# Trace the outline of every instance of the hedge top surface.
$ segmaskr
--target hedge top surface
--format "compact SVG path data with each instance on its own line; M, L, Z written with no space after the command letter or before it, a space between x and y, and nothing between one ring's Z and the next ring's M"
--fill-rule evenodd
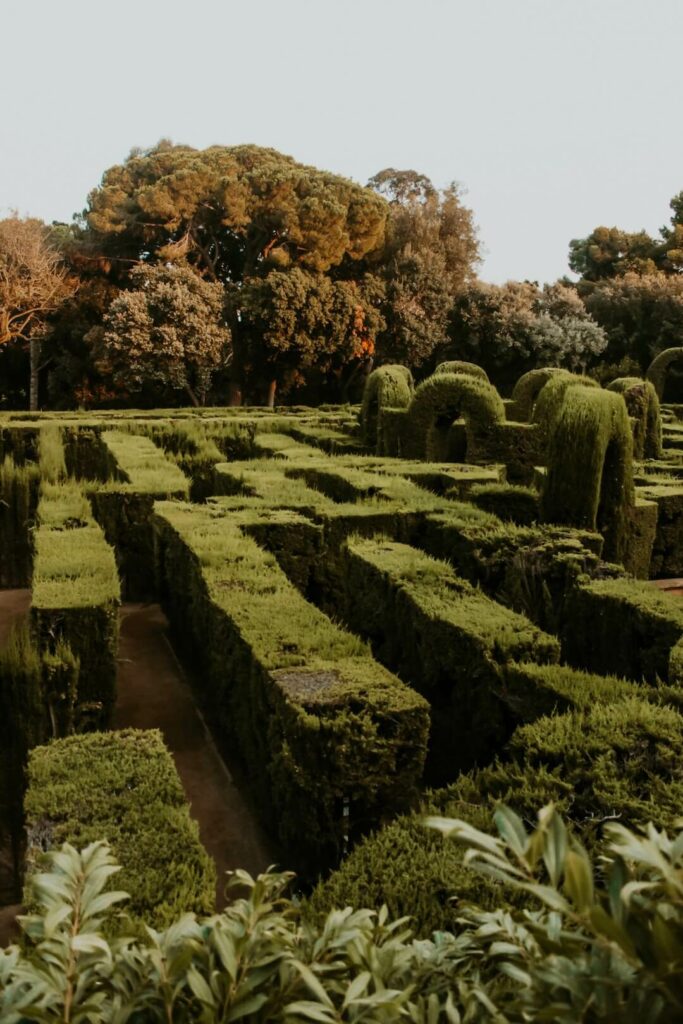
M448 563L436 559L406 544L394 542L382 537L369 539L354 537L348 541L349 552L371 565L413 600L430 619L445 622L477 638L493 661L503 662L512 657L523 657L532 650L544 660L555 661L559 658L559 644L556 638L545 633L525 617L494 601L460 577Z
M448 360L437 365L433 374L453 373L458 374L465 374L488 382L489 378L484 368L471 362L460 360Z
M215 890L215 866L200 843L198 827L192 817L172 758L158 730L123 730L70 736L31 750L25 804L29 841L29 870L36 868L42 843L56 848L66 841L78 847L106 838L125 867L116 882L131 895L130 912L135 916L147 915L158 928L170 922L181 912L211 913Z
M126 491L167 496L175 495L186 498L189 494L189 482L177 465L167 457L154 443L151 439L142 435L117 431L104 431L100 437L113 457L119 469L127 480L123 483L115 481L100 485L100 490Z
M362 435L368 443L373 444L376 440L377 419L379 410L387 408L406 408L410 403L414 390L413 376L409 368L399 364L388 364L373 371L366 379L359 419Z
M211 600L226 612L262 665L272 673L301 669L302 683L298 690L287 682L287 675L279 677L281 684L290 700L309 710L326 706L333 708L359 701L383 709L392 708L404 710L426 707L425 701L374 660L367 645L354 635L340 628L298 592L278 564L275 557L242 533L228 511L216 506L201 507L175 502L156 502L155 515L173 529L198 560ZM313 688L303 685L304 674L313 680L316 675L324 685Z

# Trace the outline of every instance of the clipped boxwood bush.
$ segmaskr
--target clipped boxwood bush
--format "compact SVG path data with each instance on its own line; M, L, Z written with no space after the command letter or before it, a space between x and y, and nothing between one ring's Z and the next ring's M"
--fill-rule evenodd
M604 554L607 559L622 562L628 557L630 514L635 502L633 475L633 442L627 410L622 396L602 389L571 386L565 392L561 409L552 423L548 451L548 467L541 498L541 507L544 520L601 532L605 540ZM557 378L546 385L545 389L565 379Z
M29 877L41 867L41 853L67 842L79 847L105 838L125 866L116 882L130 894L130 914L134 919L143 919L159 929L185 912L210 913L214 907L216 879L215 866L201 844L196 822L190 817L189 808L172 759L158 730L127 730L68 737L31 750L25 806L27 837L27 869Z
M365 383L360 414L360 423L361 435L367 444L374 447L377 443L378 419L384 409L396 409L408 407L412 398L414 387L411 371L406 367L399 364L390 364L378 368L370 373Z
M512 392L509 418L525 422L530 419L539 394L546 384L553 378L559 375L571 375L567 370L556 367L545 367L529 371L521 376L517 381Z
M672 347L664 350L657 355L650 364L646 373L646 377L653 385L660 401L664 398L667 377L669 368L672 364L683 361L683 347Z
M510 521L523 526L531 525L539 520L540 512L538 491L532 487L502 483L493 484L475 484L467 493L468 500L481 509L496 515L503 521Z
M633 427L634 455L635 459L660 459L662 452L662 426L659 399L654 385L649 381L631 377L614 379L608 386L608 390L614 391L623 395Z
M494 424L501 423L505 421L505 409L502 399L494 387L488 382L466 374L445 372L436 374L422 382L416 389L409 410L410 451L406 449L405 456L437 461L447 457L449 440L448 433L455 420L464 419L468 438L491 429Z
M437 365L433 374L449 373L464 374L489 382L489 378L484 368L473 363L461 360L448 360Z

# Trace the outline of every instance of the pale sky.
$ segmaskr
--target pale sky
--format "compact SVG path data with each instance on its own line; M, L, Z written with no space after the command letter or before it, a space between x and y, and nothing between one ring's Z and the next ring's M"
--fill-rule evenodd
M567 243L600 224L655 231L669 219L669 199L683 188L683 1L675 0L232 0L0 0L0 216L13 209L49 220L69 220L108 167L123 160L133 146L148 147L165 137L200 148L214 144L257 143L363 182L383 167L415 168L442 186L454 178L466 189L485 250L482 278L552 280L567 272Z

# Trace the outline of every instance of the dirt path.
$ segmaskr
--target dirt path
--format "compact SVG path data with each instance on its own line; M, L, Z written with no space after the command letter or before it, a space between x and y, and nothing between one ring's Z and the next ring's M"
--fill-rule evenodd
M0 590L0 649L4 646L13 627L28 617L30 607L31 593L29 589L13 589L11 590ZM3 842L0 845L0 902L18 898L14 888L14 876L12 856L8 845ZM19 904L0 905L0 946L5 946L18 937L19 930L16 924L16 917L22 908Z
M204 845L216 862L218 878L217 907L221 905L225 871L241 866L253 874L263 870L276 859L252 812L241 795L219 754L197 709L188 683L169 643L168 623L158 604L128 604L122 607L118 678L118 697L113 727L159 728L173 756Z

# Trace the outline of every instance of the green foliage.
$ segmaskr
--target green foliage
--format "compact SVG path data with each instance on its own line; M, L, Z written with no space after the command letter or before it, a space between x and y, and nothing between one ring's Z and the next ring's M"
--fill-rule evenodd
M633 422L634 454L635 459L659 459L662 453L662 428L659 399L655 388L651 382L639 378L628 377L615 379L608 385L608 389L622 394L626 403L628 413Z
M546 439L546 446L562 409L566 392L571 387L578 385L594 388L600 386L592 378L562 371L548 376L538 392L531 413L532 422L537 426L539 434Z
M0 586L9 588L27 586L31 572L31 536L30 531L38 497L40 471L35 463L17 463L11 455L6 455L0 465Z
M88 339L94 347L94 359L100 374L118 387L134 393L140 391L151 381L176 390L184 390L194 405L204 403L213 374L229 357L230 332L223 320L223 290L220 284L203 280L186 265L140 265L130 272L130 290L121 293L109 307L102 328L96 327Z
M324 865L337 862L346 842L344 836L371 826L383 813L408 807L415 793L426 750L428 715L426 702L374 661L362 641L341 629L299 594L272 556L241 532L238 519L216 505L203 507L158 502L156 516L166 606L177 637L200 669L196 676L197 691L219 744L241 759L264 820L302 870L315 873Z
M434 374L445 373L463 373L488 382L488 376L485 370L481 367L475 364L460 360L451 360L437 364Z
M410 404L414 390L412 375L408 367L392 364L380 367L368 376L365 383L360 414L360 426L362 435L367 444L376 445L380 413L387 408L407 408Z
M647 370L647 379L653 386L659 399L663 399L664 395L667 374L670 366L675 363L680 362L683 358L683 347L669 347L660 352L651 363Z
M368 184L390 201L383 249L373 262L372 268L383 288L381 307L384 323L377 340L378 353L383 361L400 362L413 367L423 365L443 341L447 329L449 312L454 298L473 277L479 258L479 245L471 211L463 205L459 189L453 184L443 190L437 190L427 178L412 171L399 171L389 167L371 178Z
M41 478L51 483L55 483L67 475L64 448L61 427L56 423L47 423L40 430L38 436L38 455Z
M525 422L531 419L535 404L540 393L547 383L554 377L558 375L567 375L569 371L556 367L546 367L531 370L521 376L517 381L512 391L513 413L513 419Z
M466 374L439 373L423 381L417 388L409 408L410 432L411 437L410 448L405 454L434 461L444 458L444 447L448 448L449 440L448 433L455 420L463 417L468 438L473 438L505 419L505 411L503 403L495 388L487 382Z
M188 911L207 913L213 908L215 889L215 868L201 844L172 759L158 731L124 730L68 737L33 749L29 755L28 784L25 801L27 836L28 894L32 887L32 879L44 865L43 851L57 848L66 842L82 846L106 838L125 866L120 881L131 895L129 910L132 918L160 928L171 923L179 914Z
M429 756L426 769L429 781L442 784L453 779L457 771L485 761L500 745L506 736L506 724L492 695L498 687L504 664L510 660L554 661L559 659L559 646L555 638L543 633L522 616L491 600L455 574L451 567L411 547L382 538L364 539L350 539L343 557L344 595L338 607L351 629L370 639L377 658L394 670L430 701L431 717Z
M239 330L236 334L238 357L245 367L245 383L277 380L283 395L293 387L303 385L312 372L321 375L338 372L349 363L370 357L374 353L375 338L382 321L374 307L372 281L334 280L322 273L311 273L296 266L286 270L274 270L265 277L255 276L228 289L228 304L234 308L233 321L239 315ZM273 405L274 390L269 397Z
M80 718L102 727L110 721L116 694L116 660L118 645L118 613L120 601L120 587L114 552L93 518L89 504L80 485L73 481L62 481L54 483L43 482L37 511L38 527L34 534L34 553L31 618L37 640L42 650L50 652L62 641L70 647L81 666L77 697Z
M542 515L546 521L562 523L590 530L599 530L605 538L605 557L622 562L628 557L629 529L629 512L635 501L633 477L633 441L627 410L621 395L599 389L571 386L566 391L558 414L552 426L548 448L548 470L541 498ZM565 383L557 378L546 384L543 394L549 386Z
M532 283L510 282L502 286L477 282L463 290L454 303L449 330L451 341L442 354L470 360L484 368L493 382L507 393L521 374L543 365L562 366L573 371L584 370L589 363L604 350L607 340L603 331L588 313L576 291L560 283L545 286L542 290Z
M492 484L478 484L469 489L467 496L472 503L482 510L493 513L503 520L508 520L520 525L531 525L539 520L539 495L535 488L509 484L494 483Z

